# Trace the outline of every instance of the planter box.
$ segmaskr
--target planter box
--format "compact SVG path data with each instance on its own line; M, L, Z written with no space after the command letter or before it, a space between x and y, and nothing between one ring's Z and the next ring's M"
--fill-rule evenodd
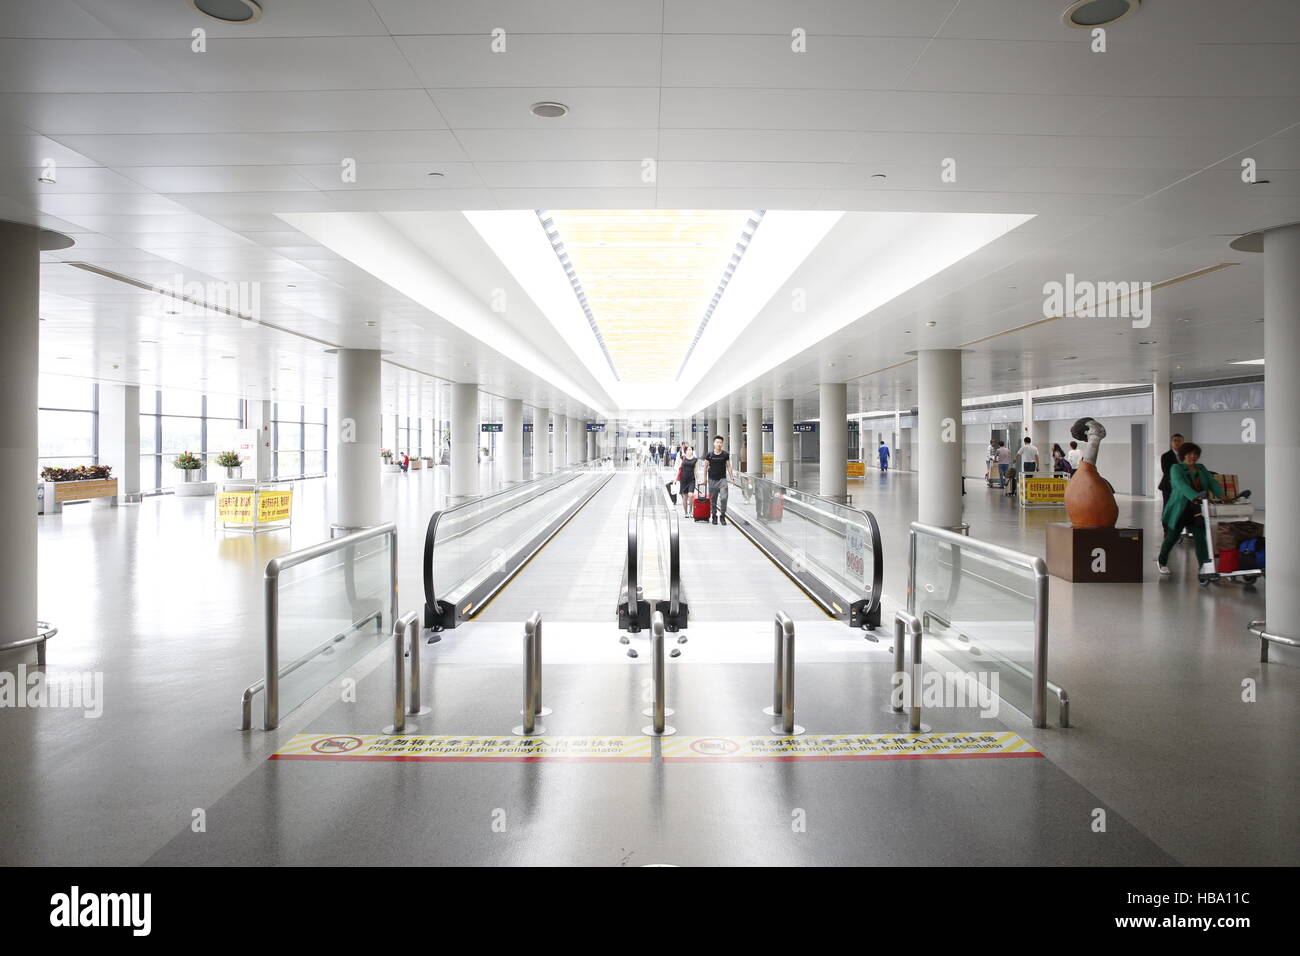
M381 473L400 473L401 469L400 465L393 463L395 464L381 464Z
M418 459L411 459L409 466L410 471L419 470L422 468L422 462Z
M60 514L64 503L102 499L111 507L117 507L118 480L111 478L60 482L39 482L37 495L38 503L38 514Z
M176 497L201 497L214 495L216 488L216 482L187 481L174 485L174 493Z

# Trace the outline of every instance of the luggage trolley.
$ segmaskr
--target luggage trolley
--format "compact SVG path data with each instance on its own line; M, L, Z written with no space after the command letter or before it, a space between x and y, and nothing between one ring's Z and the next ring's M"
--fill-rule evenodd
M1215 547L1214 525L1254 520L1255 508L1248 500L1250 492L1245 493L1231 500L1214 501L1207 497L1201 500L1201 511L1207 542L1216 571L1211 575L1198 575L1199 584L1207 586L1214 581L1229 578L1241 578L1247 590L1255 591L1255 582L1265 573L1263 568L1242 569L1224 572L1219 570L1219 549Z
M990 488L1003 488L1004 484L996 457L986 458L986 486Z

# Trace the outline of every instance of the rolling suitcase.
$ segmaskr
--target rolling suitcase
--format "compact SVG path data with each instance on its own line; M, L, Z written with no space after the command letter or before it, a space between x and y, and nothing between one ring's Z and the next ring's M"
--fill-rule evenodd
M695 522L709 521L711 516L711 502L707 494L701 495L697 493L693 508L693 518Z

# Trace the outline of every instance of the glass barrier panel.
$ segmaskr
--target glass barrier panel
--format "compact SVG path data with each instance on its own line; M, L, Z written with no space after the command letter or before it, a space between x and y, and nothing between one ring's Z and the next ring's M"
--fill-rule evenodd
M390 635L391 573L391 537L383 534L283 570L279 574L278 656L280 716L290 712L375 648L383 644Z
M456 593L464 582L476 580L497 567L525 541L587 490L596 478L590 472L568 471L523 483L507 490L444 512L438 520L435 532L432 569L435 598L441 600Z
M1035 634L1035 575L1033 570L937 538L916 533L914 566L915 586L911 596L912 611L922 622L926 643L935 646L941 654L959 668L977 676L987 674L998 681L997 694L1021 712L1032 717Z

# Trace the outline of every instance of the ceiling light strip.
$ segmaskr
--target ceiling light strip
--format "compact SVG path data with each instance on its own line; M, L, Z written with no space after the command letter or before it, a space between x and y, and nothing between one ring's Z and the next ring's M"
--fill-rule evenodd
M622 381L590 306L585 292L560 238L558 230L548 212L544 210L535 210L536 214L569 281L573 291L616 381Z
M754 210L742 230L741 238L737 242L717 287L707 307L675 377L679 380L696 346L700 340L726 288L734 274L765 214L765 210Z

